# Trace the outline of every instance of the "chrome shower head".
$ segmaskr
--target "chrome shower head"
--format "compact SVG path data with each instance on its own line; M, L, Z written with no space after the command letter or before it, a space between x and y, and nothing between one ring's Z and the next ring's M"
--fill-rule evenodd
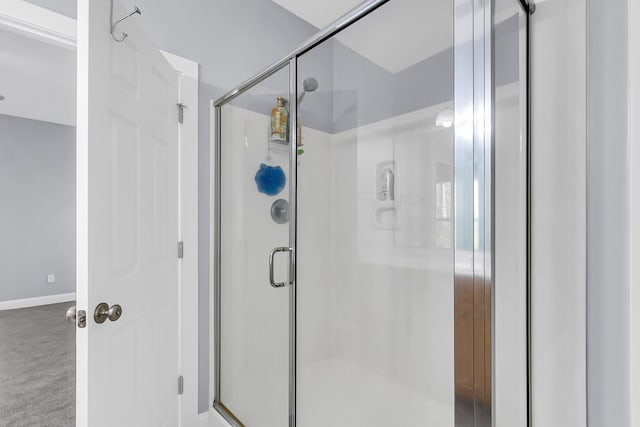
M304 92L311 92L316 91L319 85L318 80L313 77L309 77L304 80L303 84Z
M319 84L316 78L312 77L307 77L303 82L303 90L302 94L299 95L297 102L298 102L298 106L301 104L304 97L307 92L312 92L316 91L319 86Z

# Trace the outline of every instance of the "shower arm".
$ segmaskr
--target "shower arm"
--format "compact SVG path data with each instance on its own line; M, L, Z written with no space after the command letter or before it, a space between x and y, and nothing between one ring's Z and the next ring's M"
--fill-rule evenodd
M532 15L534 14L536 9L536 5L534 0L519 0L520 3L522 7L527 14Z

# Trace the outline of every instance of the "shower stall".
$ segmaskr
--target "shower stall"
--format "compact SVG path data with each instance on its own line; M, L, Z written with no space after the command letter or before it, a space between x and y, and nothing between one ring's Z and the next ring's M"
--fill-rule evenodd
M529 2L514 0L370 0L355 8L278 62L214 102L213 229L214 409L232 426L263 427L463 427L519 427L529 425L528 234L528 32Z

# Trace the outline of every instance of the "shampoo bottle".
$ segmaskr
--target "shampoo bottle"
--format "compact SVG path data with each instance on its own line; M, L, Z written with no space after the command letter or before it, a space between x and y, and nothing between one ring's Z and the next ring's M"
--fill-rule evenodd
M286 142L287 138L288 117L288 113L286 108L284 104L284 98L280 96L277 99L277 105L273 109L271 115L271 141L277 141Z

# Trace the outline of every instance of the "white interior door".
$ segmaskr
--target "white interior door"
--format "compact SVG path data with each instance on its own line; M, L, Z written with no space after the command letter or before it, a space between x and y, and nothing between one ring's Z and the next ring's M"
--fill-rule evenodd
M84 0L78 3L77 240L77 308L86 311L86 327L77 329L77 425L94 427L119 426L178 427L178 263L177 252L178 230L178 75L136 23L137 15L118 25L117 36L123 31L129 35L123 43L115 42L110 33L110 0ZM119 320L97 323L94 312L100 302L123 307ZM120 18L126 11L116 3L114 15Z

